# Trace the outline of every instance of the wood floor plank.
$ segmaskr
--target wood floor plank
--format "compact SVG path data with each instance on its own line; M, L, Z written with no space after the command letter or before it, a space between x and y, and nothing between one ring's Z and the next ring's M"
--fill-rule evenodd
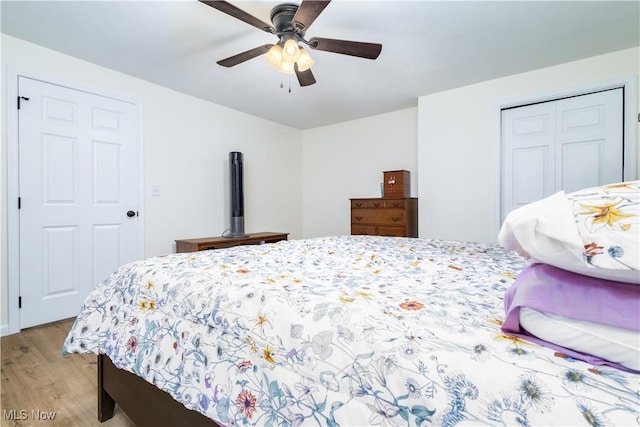
M73 323L73 318L25 330L20 333L2 337L0 344L1 375L0 392L0 425L4 426L99 427L135 427L117 405L113 419L100 423L97 418L97 371L96 356L75 354L62 356L61 351L64 340Z

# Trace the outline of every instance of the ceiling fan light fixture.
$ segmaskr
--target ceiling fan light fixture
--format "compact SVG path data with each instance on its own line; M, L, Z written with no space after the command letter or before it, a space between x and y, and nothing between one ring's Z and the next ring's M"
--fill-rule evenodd
M314 64L313 60L305 49L301 48L300 49L300 55L297 61L296 61L298 66L298 70L302 72L307 70L311 68Z
M294 74L294 63L284 60L283 55L283 49L280 44L276 44L270 48L268 52L265 54L265 58L269 64L270 64L279 71L283 73L290 74Z
M265 56L266 60L273 66L279 69L283 58L282 52L283 50L281 45L277 44L272 46L269 50Z
M300 55L300 49L296 40L290 37L284 44L282 51L282 56L284 61L292 63L295 63L298 59Z
M294 63L283 61L280 66L279 69L282 73L289 74L293 74L295 73L294 64L296 63Z

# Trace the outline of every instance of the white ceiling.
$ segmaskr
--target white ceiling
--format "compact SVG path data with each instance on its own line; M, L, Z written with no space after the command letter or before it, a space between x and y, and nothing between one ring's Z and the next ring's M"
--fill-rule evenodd
M1 0L1 32L203 99L295 128L307 129L393 111L417 105L417 97L444 90L639 45L640 10L638 1L356 1L334 0L306 32L307 40L313 36L382 43L384 49L375 61L313 50L315 85L301 88L293 75L289 94L289 76L279 74L261 56L231 68L220 67L216 61L263 44L276 42L277 38L194 0L166 1L13 1ZM269 23L270 9L281 1L246 1L231 0L232 4Z

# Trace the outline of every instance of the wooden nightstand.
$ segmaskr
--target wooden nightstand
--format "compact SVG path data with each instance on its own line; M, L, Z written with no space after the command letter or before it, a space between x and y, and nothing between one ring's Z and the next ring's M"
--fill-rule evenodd
M272 243L284 240L288 240L288 233L266 232L248 234L248 237L232 237L228 238L219 236L218 237L200 238L175 240L177 253L192 252L213 249L217 249L231 247L241 245L247 245L267 243Z

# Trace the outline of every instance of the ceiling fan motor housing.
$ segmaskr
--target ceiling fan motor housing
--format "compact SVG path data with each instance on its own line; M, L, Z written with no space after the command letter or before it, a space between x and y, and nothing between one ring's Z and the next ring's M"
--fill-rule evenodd
M300 37L304 37L304 32L296 32L296 31L292 23L293 18L298 10L298 5L290 3L276 5L271 11L270 19L276 30L276 35L282 40L288 36L294 36L298 41Z

